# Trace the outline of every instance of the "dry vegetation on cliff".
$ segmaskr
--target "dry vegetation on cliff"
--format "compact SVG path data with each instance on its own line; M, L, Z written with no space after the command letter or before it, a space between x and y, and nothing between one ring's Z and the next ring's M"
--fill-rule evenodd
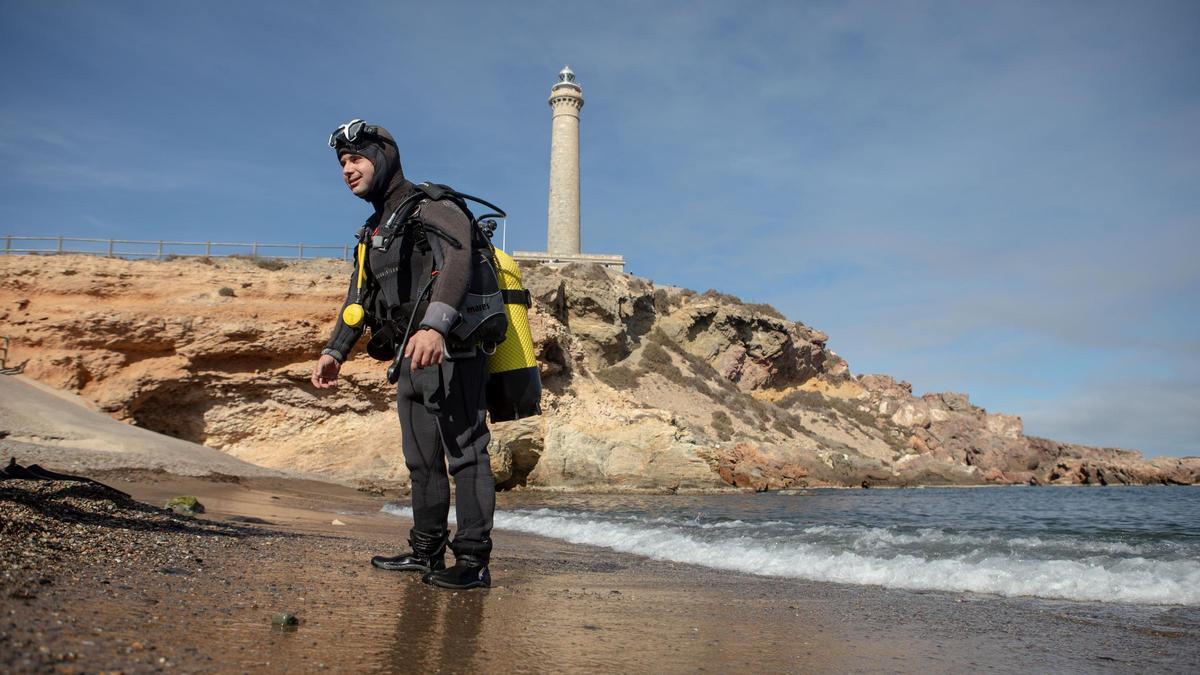
M659 287L636 277L589 265L562 268L522 267L535 302L531 316L545 387L545 416L494 426L493 463L501 487L607 490L779 489L803 486L1022 483L1194 483L1200 475L1200 459L1144 459L1134 451L1091 448L1026 437L1018 417L986 412L958 393L913 395L910 386L882 375L852 376L846 363L826 347L827 336L766 306L746 304L731 296ZM117 419L209 446L262 466L313 472L344 480L404 481L405 476L391 392L382 367L359 352L346 365L340 390L319 393L308 384L308 374L343 297L347 267L337 260L266 266L242 259L137 261L76 256L0 258L0 333L13 339L10 363L24 363L26 374L59 388L79 393Z

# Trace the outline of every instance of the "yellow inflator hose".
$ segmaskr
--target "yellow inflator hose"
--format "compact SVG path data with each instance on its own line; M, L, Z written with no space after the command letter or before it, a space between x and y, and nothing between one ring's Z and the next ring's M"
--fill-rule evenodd
M364 263L366 255L366 248L365 243L361 242L356 247L356 255L358 264L357 275L357 282L356 286L357 294L356 302L348 305L344 308L342 316L344 323L351 328L356 328L361 325L365 317L365 311L361 303L361 290L363 285L364 271Z

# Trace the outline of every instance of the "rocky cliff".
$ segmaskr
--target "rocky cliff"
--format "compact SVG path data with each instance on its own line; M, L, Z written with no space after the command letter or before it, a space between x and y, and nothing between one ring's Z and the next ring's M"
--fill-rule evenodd
M1085 447L1025 436L1019 417L986 412L955 392L914 396L909 385L881 375L854 376L845 361L827 348L827 335L765 307L717 293L668 288L598 267L573 265L559 270L525 266L525 280L536 301L531 313L545 388L544 416L493 426L492 462L501 487L666 491L728 488L781 489L809 486L1023 483L1196 483L1200 476L1200 458L1144 458L1136 451ZM241 259L135 261L79 256L7 256L0 258L0 334L12 338L9 365L24 363L25 373L55 387L79 393L115 418L224 451L258 465L321 473L342 480L403 481L407 477L400 451L393 392L384 379L382 365L357 352L343 369L343 386L331 393L314 390L307 378L342 301L348 269L341 261L308 261L290 264Z

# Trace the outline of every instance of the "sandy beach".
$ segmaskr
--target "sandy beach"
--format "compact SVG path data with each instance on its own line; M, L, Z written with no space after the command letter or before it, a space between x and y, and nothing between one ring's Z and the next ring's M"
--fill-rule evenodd
M1086 672L1109 671L1195 672L1200 665L1195 626L1125 626L1110 619L1103 605L933 592L911 592L735 574L647 559L528 535L497 531L492 589L454 593L425 586L416 576L375 570L367 562L371 554L397 549L410 523L379 511L386 498L327 483L275 478L206 479L128 470L96 477L148 505L161 506L173 495L196 495L207 510L194 520L70 485L9 480L0 485L0 510L5 527L0 667L9 672L197 672L541 672L578 671L961 672L965 670ZM37 508L49 533L29 534L19 524ZM272 626L278 612L292 612L301 622L291 630Z

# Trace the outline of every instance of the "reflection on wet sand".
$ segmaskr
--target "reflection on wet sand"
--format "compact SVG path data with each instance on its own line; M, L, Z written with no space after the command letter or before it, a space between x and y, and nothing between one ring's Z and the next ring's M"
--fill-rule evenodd
M388 650L383 653L384 660L379 670L390 673L432 672L442 670L460 672L481 669L472 666L480 660L479 637L489 590L452 592L432 587L421 582L417 574L408 574L404 580L397 584L397 618L393 641Z

